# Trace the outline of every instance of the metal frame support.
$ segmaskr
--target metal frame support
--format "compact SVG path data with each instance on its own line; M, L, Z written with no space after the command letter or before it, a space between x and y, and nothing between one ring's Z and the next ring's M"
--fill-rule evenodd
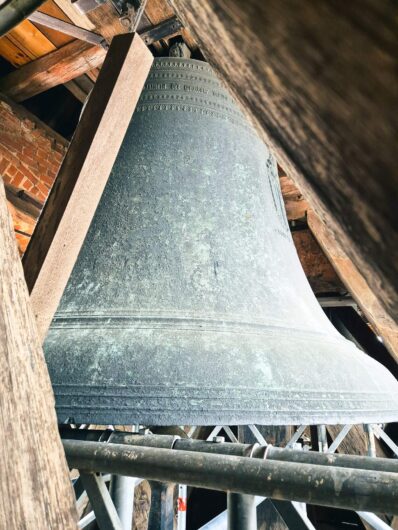
M309 464L268 460L170 449L114 444L110 450L109 445L98 442L84 442L77 440L63 440L64 448L70 467L90 472L100 471L139 477L164 482L183 483L191 486L268 497L275 497L281 500L289 500L369 512L398 514L398 477L397 473ZM329 458L333 455L318 455Z
M177 530L186 530L186 525L187 503L187 486L185 485L179 484L178 487L177 511Z
M235 456L250 456L254 458L276 461L309 464L320 466L347 468L398 473L398 459L376 458L354 455L322 453L275 447L271 445L265 447L257 444L229 443L214 441L207 441L184 438L181 439L173 435L154 435L150 434L140 435L126 432L91 430L82 431L69 429L61 431L61 437L65 440L100 441L115 444L124 444L128 445L172 449L178 451L187 451Z
M259 430L256 425L252 424L247 425L247 426L250 430L259 444L265 446L267 446L268 445L265 439Z
M148 524L148 530L173 530L174 526L174 500L175 484L155 481L149 481L151 489L151 503Z
M377 530L392 530L392 527L388 525L383 521L376 515L372 513L366 512L357 512L360 518L364 520L372 529Z
M128 477L121 475L113 475L111 479L110 488L110 494L114 504L115 508L120 520L121 524L123 530L131 530L133 517L134 505L134 495L135 487L137 483L137 479L133 477Z
M96 520L100 530L123 530L123 528L115 507L113 503L109 492L101 475L93 473L80 472L80 478L89 498L92 507L96 517Z
M350 430L352 426L353 425L346 424L348 425L344 425L342 429L335 439L326 452L333 454L337 449Z
M318 425L317 428L318 436L318 440L319 452L324 453L328 451L327 435L326 430L326 426L324 425Z
M255 496L236 493L228 491L227 494L228 529L229 530L257 530L257 517Z
M374 434L379 437L383 439L383 440L394 453L398 458L398 447L379 425L373 423L372 427Z
M304 432L307 426L305 425L300 425L292 437L286 445L287 448L293 447L296 442L297 442Z
M367 435L368 441L367 453L369 457L375 457L377 456L376 451L375 438L373 428L371 424L364 424L364 429Z

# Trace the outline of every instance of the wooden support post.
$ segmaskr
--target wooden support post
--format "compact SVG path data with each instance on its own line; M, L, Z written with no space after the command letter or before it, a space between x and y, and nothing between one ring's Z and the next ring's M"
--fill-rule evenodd
M12 72L0 79L0 91L10 97L15 101L20 102L60 84L65 83L99 66L103 63L106 53L104 48L81 41L76 40L50 53L31 62Z
M0 447L0 467L2 477L0 481L0 530L35 529L77 529L74 499L63 449L58 433L54 405L54 399L35 320L32 311L15 240L13 228L7 207L3 183L0 178L0 393L0 429L2 436Z
M43 341L56 310L86 235L134 111L153 60L153 56L137 34L125 34L114 38L97 81L74 135L23 260L26 281L31 295L31 302L38 325L39 335Z
M335 3L328 0L266 0L204 0L197 2L186 0L170 0L178 15L192 31L205 55L225 80L266 142L273 148L282 166L295 180L315 211L329 224L343 248L392 317L398 313L398 225L397 208L398 171L396 153L398 95L397 86L398 21L394 2L374 0Z

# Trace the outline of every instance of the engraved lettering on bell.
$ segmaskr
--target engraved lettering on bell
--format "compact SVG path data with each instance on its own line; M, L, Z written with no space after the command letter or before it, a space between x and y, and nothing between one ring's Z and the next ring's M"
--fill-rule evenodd
M59 422L72 417L76 423L172 425L376 423L398 420L397 382L386 369L339 335L324 315L307 282L288 231L280 193L275 161L206 63L178 58L156 59L142 95L44 346L55 395ZM175 98L176 103L164 102L164 96Z

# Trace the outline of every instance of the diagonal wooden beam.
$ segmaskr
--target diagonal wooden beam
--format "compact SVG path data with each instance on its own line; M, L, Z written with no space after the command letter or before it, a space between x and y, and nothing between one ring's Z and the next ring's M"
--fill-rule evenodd
M75 504L65 457L58 432L53 393L24 278L6 201L2 179L0 178L0 390L0 429L3 434L0 446L0 467L4 480L0 480L0 527L12 529L32 528L61 528L67 530L77 529Z
M386 347L392 355L397 363L398 361L398 326L396 321L390 317L381 303L378 297L369 286L363 275L361 274L347 254L341 247L330 229L313 211L307 211L307 224L336 272L360 307L374 328L377 334L381 336Z
M11 97L15 101L19 102L31 97L60 84L65 83L99 66L103 63L107 51L102 47L93 45L86 42L76 40L52 52L29 63L1 78L0 79L0 91Z
M23 260L26 281L31 295L31 302L38 325L40 337L44 339L84 240L145 82L154 57L137 34L125 34L114 38L97 81L92 92L56 179Z
M197 2L186 0L170 0L185 26L191 29L207 59L217 69L265 140L273 149L282 165L295 180L315 211L326 220L342 247L374 291L391 317L398 314L398 226L397 205L398 175L396 143L398 98L397 83L398 24L395 1L364 0L360 2L331 2L327 0L266 0L204 0Z
M281 169L280 174L280 184L286 210L289 221L306 220L309 228L323 252L324 256L311 255L308 245L303 249L298 238L293 232L293 237L304 269L311 283L311 271L315 271L326 259L340 279L357 303L373 327L376 333L382 337L384 344L391 354L394 360L398 362L398 321L390 316L383 305L379 302L378 293L374 292L337 240L332 231L311 208L298 188L288 176ZM323 281L329 277L331 279L330 275L324 273L326 269L322 268L323 272L319 279ZM307 234L308 229L302 233Z

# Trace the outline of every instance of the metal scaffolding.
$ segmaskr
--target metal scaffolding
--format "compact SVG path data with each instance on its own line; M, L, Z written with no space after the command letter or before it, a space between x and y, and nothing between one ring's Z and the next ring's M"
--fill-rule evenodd
M284 449L268 444L256 426L249 426L250 431L259 442L252 444L239 443L230 427L217 426L205 441L169 435L155 435L145 430L138 432L129 432L63 428L61 432L69 467L78 469L92 506L100 530L130 530L133 511L133 494L136 483L141 479L149 479L152 491L152 503L149 524L150 529L172 530L174 516L175 484L180 485L179 490L183 494L182 509L177 511L177 530L185 530L186 518L186 485L226 491L228 502L228 514L221 515L204 527L205 528L252 530L257 528L256 508L266 499L286 521L293 521L291 528L313 528L305 512L296 501L354 510L374 529L389 527L372 512L393 514L398 513L398 460L368 456L357 456L333 453L349 431L351 426L344 426L334 442L328 447L324 428L318 428L319 452L293 449L304 432L306 426L300 426ZM371 445L373 435L381 430L379 426L368 426L366 430ZM111 473L112 480L109 492L100 473ZM92 514L80 522L81 529L94 519ZM219 435L222 430L233 441L227 442ZM394 450L394 442L389 439L389 446ZM383 438L388 436L383 430Z

